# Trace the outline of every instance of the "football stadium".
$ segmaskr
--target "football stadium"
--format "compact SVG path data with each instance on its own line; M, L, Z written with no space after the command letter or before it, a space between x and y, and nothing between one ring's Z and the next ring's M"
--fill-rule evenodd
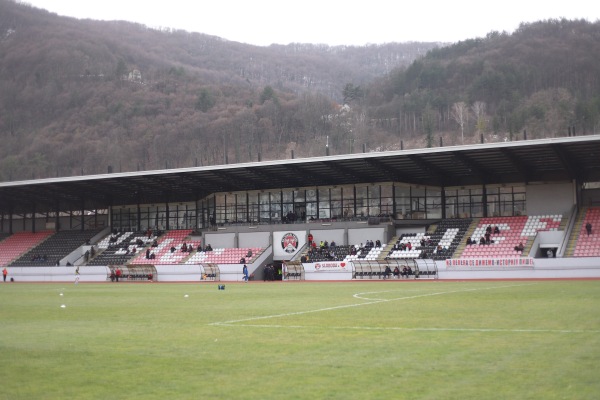
M600 395L596 373L600 356L600 135L584 136L356 154L150 171L114 172L107 168L107 174L0 183L1 348L2 398L261 398L318 398L591 399Z
M410 268L411 274L402 278L434 279L547 278L599 277L600 230L600 136L574 137L335 156L167 170L124 173L0 183L0 264L14 281L71 281L78 266L81 282L105 282L114 279L118 268L121 281L142 280L195 282L205 280L228 282L244 280L243 265L247 265L249 280L377 280L401 277L384 271Z

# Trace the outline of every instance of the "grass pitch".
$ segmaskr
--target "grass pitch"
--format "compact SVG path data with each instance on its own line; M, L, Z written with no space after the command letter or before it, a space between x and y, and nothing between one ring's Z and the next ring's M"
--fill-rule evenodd
M481 282L391 281L381 282L311 283L225 283L226 290L217 290L217 283L185 284L28 284L22 283L0 284L0 399L438 399L600 399L600 281L501 281Z

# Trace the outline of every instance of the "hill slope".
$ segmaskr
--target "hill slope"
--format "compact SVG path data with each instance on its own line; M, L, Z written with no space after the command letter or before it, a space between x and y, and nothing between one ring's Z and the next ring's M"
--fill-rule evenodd
M407 65L437 44L431 43L414 43L359 47L335 47L295 44L287 46L259 47L226 41L217 37L181 31L160 31L125 22L104 22L66 18L8 0L0 0L0 136L3 142L0 152L0 179L28 179L34 177L106 172L109 165L115 170L130 170L256 160L259 152L265 157L277 157L287 146L288 137L298 136L306 131L303 121L308 118L315 123L333 110L335 103L342 100L342 88L348 82L363 84L401 65ZM270 97L262 95L265 88Z
M0 181L60 176L181 167L286 158L324 155L326 143L331 154L436 145L440 136L446 144L472 143L481 140L514 140L527 133L529 138L599 132L600 113L600 22L555 20L524 24L513 34L492 32L486 37L444 46L434 43L396 43L358 47L297 44L260 47L231 42L209 35L179 31L161 31L130 23L81 20L59 16L9 0L0 1ZM457 106L462 106L462 120L457 117Z

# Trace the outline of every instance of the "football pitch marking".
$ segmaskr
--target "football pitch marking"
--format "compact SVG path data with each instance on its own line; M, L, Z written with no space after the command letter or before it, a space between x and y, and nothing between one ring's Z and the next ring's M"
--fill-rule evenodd
M261 316L211 323L208 325L217 326L241 327L293 329L312 329L321 327L298 325L254 324L248 322L315 313L364 306L386 302L402 300L408 300L426 297L446 295L464 292L490 290L535 285L538 283L533 283L493 286L481 288L472 288L448 291L418 294L388 299L381 299L365 297L363 295L394 292L398 290L393 290L357 293L352 296L357 299L368 300L361 303L356 303L295 312ZM409 331L432 332L493 332L516 333L600 333L598 330L524 329L475 328L419 328L385 327L351 326L344 327L336 326L329 326L328 329L344 329L361 330L384 331Z
M383 293L396 292L397 290L366 292L357 293L352 296L357 299L367 300L365 302L294 312L261 316L211 323L207 325L214 326L254 328L287 329L307 329L324 328L320 327L301 325L261 324L248 322L284 317L329 311L369 305L392 301L405 300L409 300L418 298L453 294L454 293L489 290L536 285L535 281L534 283L493 286L482 288L473 288L449 291L417 294L409 296L387 299L365 297L364 295ZM508 333L549 333L566 334L589 333L600 333L600 330L579 330L557 329L513 329L491 328L419 328L352 326L327 326L326 329L341 330L395 331L441 332L477 332Z

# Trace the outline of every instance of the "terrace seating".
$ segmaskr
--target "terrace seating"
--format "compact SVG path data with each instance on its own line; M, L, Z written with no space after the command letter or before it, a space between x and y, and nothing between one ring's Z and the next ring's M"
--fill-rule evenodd
M99 254L87 263L87 265L121 265L126 264L129 259L133 257L131 253L134 247L136 247L136 252L141 252L155 240L158 238L154 234L149 237L147 233L142 231L136 232L120 232L115 234L111 234L102 239L97 245ZM145 244L141 248L136 242L140 240Z
M463 238L471 223L472 219L450 219L440 221L433 233L429 234L425 233L403 234L387 256L388 259L406 259L427 258L437 260L441 260L451 258ZM410 249L404 247L410 242ZM438 245L443 250L438 252ZM420 242L425 241L424 247ZM405 249L398 250L398 246Z
M152 259L147 259L144 250L140 251L138 256L129 261L129 264L160 264L164 265L173 264L179 264L184 260L190 256L191 252L184 252L180 250L181 245L185 242L187 246L191 245L194 250L200 245L200 241L193 241L187 240L188 236L191 234L192 230L172 230L165 233L158 242L158 246L151 249L156 258ZM175 252L171 252L171 247L175 248Z
M386 258L391 259L414 259L419 257L421 253L421 240L430 241L430 236L423 233L415 233L413 234L404 234L399 238L395 244L393 249L389 252ZM410 242L410 249L406 247L403 249L397 249L400 247L408 246Z
M466 233L472 223L472 219L449 219L440 221L436 229L432 235L431 233L431 239L433 246L429 246L425 248L426 258L437 260L444 260L450 258L452 258L457 248L463 240ZM442 253L437 251L439 245L443 249Z
M204 264L208 263L219 264L238 264L243 257L247 264L251 263L265 250L261 248L249 247L244 247L242 248L216 248L211 251L202 251L194 253L183 263L188 264ZM252 250L252 256L248 257L247 256L249 250Z
M367 260L375 260L379 259L380 255L383 250L383 246L375 246L370 248L365 248L358 250L356 255L348 254L344 259L344 261L350 261L358 259ZM354 246L357 247L359 246Z
M9 236L0 242L0 266L6 266L23 255L23 254L43 241L53 234L53 231L44 231L35 233L27 232L19 232Z
M12 262L12 266L55 266L59 260L65 257L78 248L87 242L99 232L98 230L92 230L80 231L72 230L70 231L60 231L50 235L43 241L16 260Z
M467 245L462 253L461 258L501 258L523 257L523 252L514 249L520 242L526 247L539 231L558 230L562 220L562 215L536 215L534 216L500 217L482 218L479 223L474 232L471 238L478 243L476 244ZM500 229L500 234L490 234L491 244L479 245L480 238L484 236L488 226L492 227L496 226Z
M600 207L596 207L587 209L581 225L573 255L576 257L600 257ZM586 226L589 222L592 227L592 231L590 235L587 235Z
M337 261L341 261L347 259L350 253L350 246L346 245L340 245L326 250L322 250L318 249L314 251L309 251L308 255L309 255L310 262Z

